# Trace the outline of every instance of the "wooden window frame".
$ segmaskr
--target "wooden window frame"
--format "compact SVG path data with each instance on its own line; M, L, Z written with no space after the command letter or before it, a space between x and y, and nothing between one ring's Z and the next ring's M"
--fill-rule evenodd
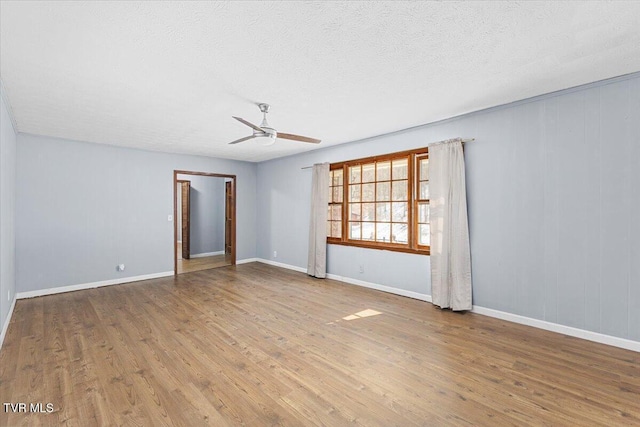
M429 155L427 151L426 153L416 154L414 158L415 166L416 171L414 180L415 188L415 199L413 207L414 209L414 228L415 232L413 236L414 242L415 247L421 250L430 250L430 246L422 245L419 244L419 208L421 203L430 204L430 198L424 199L420 199L420 184L421 182L420 177L419 164L420 160L425 159L429 159ZM430 180L426 180L427 182Z
M429 156L427 147L418 149L410 150L374 156L330 164L330 170L343 169L342 224L342 238L327 237L327 243L332 244L393 251L426 255L430 255L430 247L418 245L418 225L417 221L418 207L417 200L419 188L419 177L417 173L417 157ZM407 244L386 242L355 240L350 240L348 236L349 218L349 167L365 164L397 160L403 157L407 158L408 205L407 210ZM393 223L389 221L391 228ZM375 179L374 183L379 182Z
M331 218L331 210L332 206L336 205L340 205L343 211L345 205L344 200L344 184L345 186L344 178L344 174L342 180L343 194L343 198L342 202L335 202L332 200L333 194L333 189L336 187L340 187L340 185L334 185L334 181L330 180L330 187L329 185L330 193L330 200L328 204L328 223L330 224L333 222ZM341 235L344 236L343 232L344 230L344 212L342 212L341 221L340 219L341 225ZM330 169L330 173L331 172L338 169ZM336 239L340 239L343 237L335 238ZM327 238L332 238L331 236Z

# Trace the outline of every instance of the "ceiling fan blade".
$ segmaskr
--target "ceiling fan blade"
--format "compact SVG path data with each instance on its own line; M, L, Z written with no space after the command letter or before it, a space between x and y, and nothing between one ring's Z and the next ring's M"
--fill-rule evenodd
M249 140L254 138L254 135L253 135L251 136L250 136L238 139L229 143L230 144L235 144Z
M243 119L238 117L232 116L233 118L250 127L259 132L264 132L261 128Z
M303 142L312 143L317 144L321 142L321 140L313 138L297 135L278 132L277 134L277 138L286 139Z

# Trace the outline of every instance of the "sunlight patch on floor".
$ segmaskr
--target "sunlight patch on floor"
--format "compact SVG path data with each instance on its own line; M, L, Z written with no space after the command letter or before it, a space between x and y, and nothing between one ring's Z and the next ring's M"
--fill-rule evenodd
M371 309L367 309L354 314L352 314L342 318L344 320L353 320L361 318L369 317L382 314L381 312Z

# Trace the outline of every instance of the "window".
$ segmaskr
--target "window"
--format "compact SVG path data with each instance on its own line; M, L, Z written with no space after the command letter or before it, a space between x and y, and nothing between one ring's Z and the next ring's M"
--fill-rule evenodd
M327 236L331 238L342 238L342 219L343 197L343 170L330 170L330 187L328 213Z
M428 154L426 149L416 150L332 164L330 174L330 189L327 237L329 243L378 248L410 252L429 253L428 180Z

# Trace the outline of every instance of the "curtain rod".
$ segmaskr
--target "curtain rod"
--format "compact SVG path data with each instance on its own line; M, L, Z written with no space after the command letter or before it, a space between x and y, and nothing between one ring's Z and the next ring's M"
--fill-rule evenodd
M463 139L461 140L462 144L475 141L475 138L472 138L468 139ZM300 169L310 169L314 166L305 166L307 167L303 167Z

